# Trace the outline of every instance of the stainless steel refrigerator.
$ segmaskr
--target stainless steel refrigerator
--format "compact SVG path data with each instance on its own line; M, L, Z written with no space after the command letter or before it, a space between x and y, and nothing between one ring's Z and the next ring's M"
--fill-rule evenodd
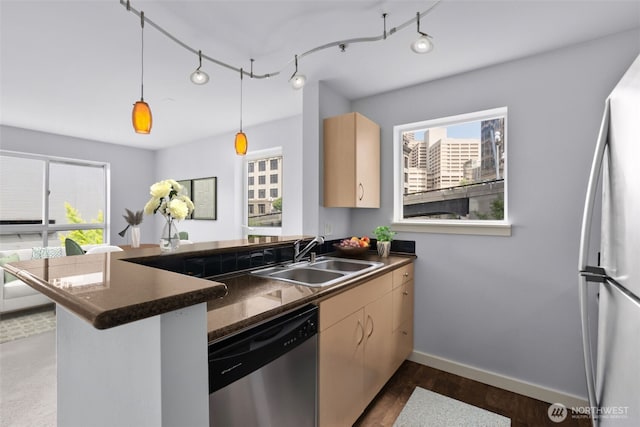
M589 180L582 226L579 261L580 277L579 292L584 354L590 409L594 426L640 426L640 56L638 56L607 99ZM595 200L600 181L602 185L602 206L599 266L588 266L590 251L590 233ZM589 309L589 295L597 294L597 343L592 347L589 316L596 316ZM592 349L596 349L594 365Z

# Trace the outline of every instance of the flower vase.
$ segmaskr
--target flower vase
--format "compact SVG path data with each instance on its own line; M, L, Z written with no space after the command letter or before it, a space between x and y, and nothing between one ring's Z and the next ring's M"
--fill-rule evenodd
M376 243L378 255L381 257L388 257L389 255L391 243L390 241L377 241L377 245Z
M131 248L139 248L140 246L141 239L140 232L140 227L138 226L132 226L131 229Z
M180 243L179 233L174 219L170 217L167 220L163 228L160 240L160 247L161 251L165 252L169 252L173 251L179 247Z

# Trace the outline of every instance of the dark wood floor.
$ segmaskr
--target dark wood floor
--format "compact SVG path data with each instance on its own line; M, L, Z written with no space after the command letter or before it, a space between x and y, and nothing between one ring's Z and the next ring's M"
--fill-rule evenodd
M372 427L392 426L416 386L424 388L452 398L510 418L512 427L567 426L591 427L589 419L579 418L572 418L571 414L561 423L552 422L546 414L550 404L544 402L422 365L409 361L405 361L354 425L358 427Z

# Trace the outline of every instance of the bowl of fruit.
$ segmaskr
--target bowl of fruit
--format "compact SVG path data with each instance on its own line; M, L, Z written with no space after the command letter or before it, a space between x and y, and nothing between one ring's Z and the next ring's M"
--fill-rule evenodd
M354 236L349 239L344 239L338 243L336 243L332 246L342 255L347 256L354 256L363 254L367 252L370 248L370 241L369 237L365 236L360 238Z

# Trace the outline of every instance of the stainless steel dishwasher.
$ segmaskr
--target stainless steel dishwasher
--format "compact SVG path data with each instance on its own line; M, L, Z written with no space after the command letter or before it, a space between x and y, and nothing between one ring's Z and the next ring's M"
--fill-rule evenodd
M317 340L318 308L312 304L299 309L282 315L230 337L209 344L208 356L209 362L209 402L210 426L220 427L271 426L317 426Z

